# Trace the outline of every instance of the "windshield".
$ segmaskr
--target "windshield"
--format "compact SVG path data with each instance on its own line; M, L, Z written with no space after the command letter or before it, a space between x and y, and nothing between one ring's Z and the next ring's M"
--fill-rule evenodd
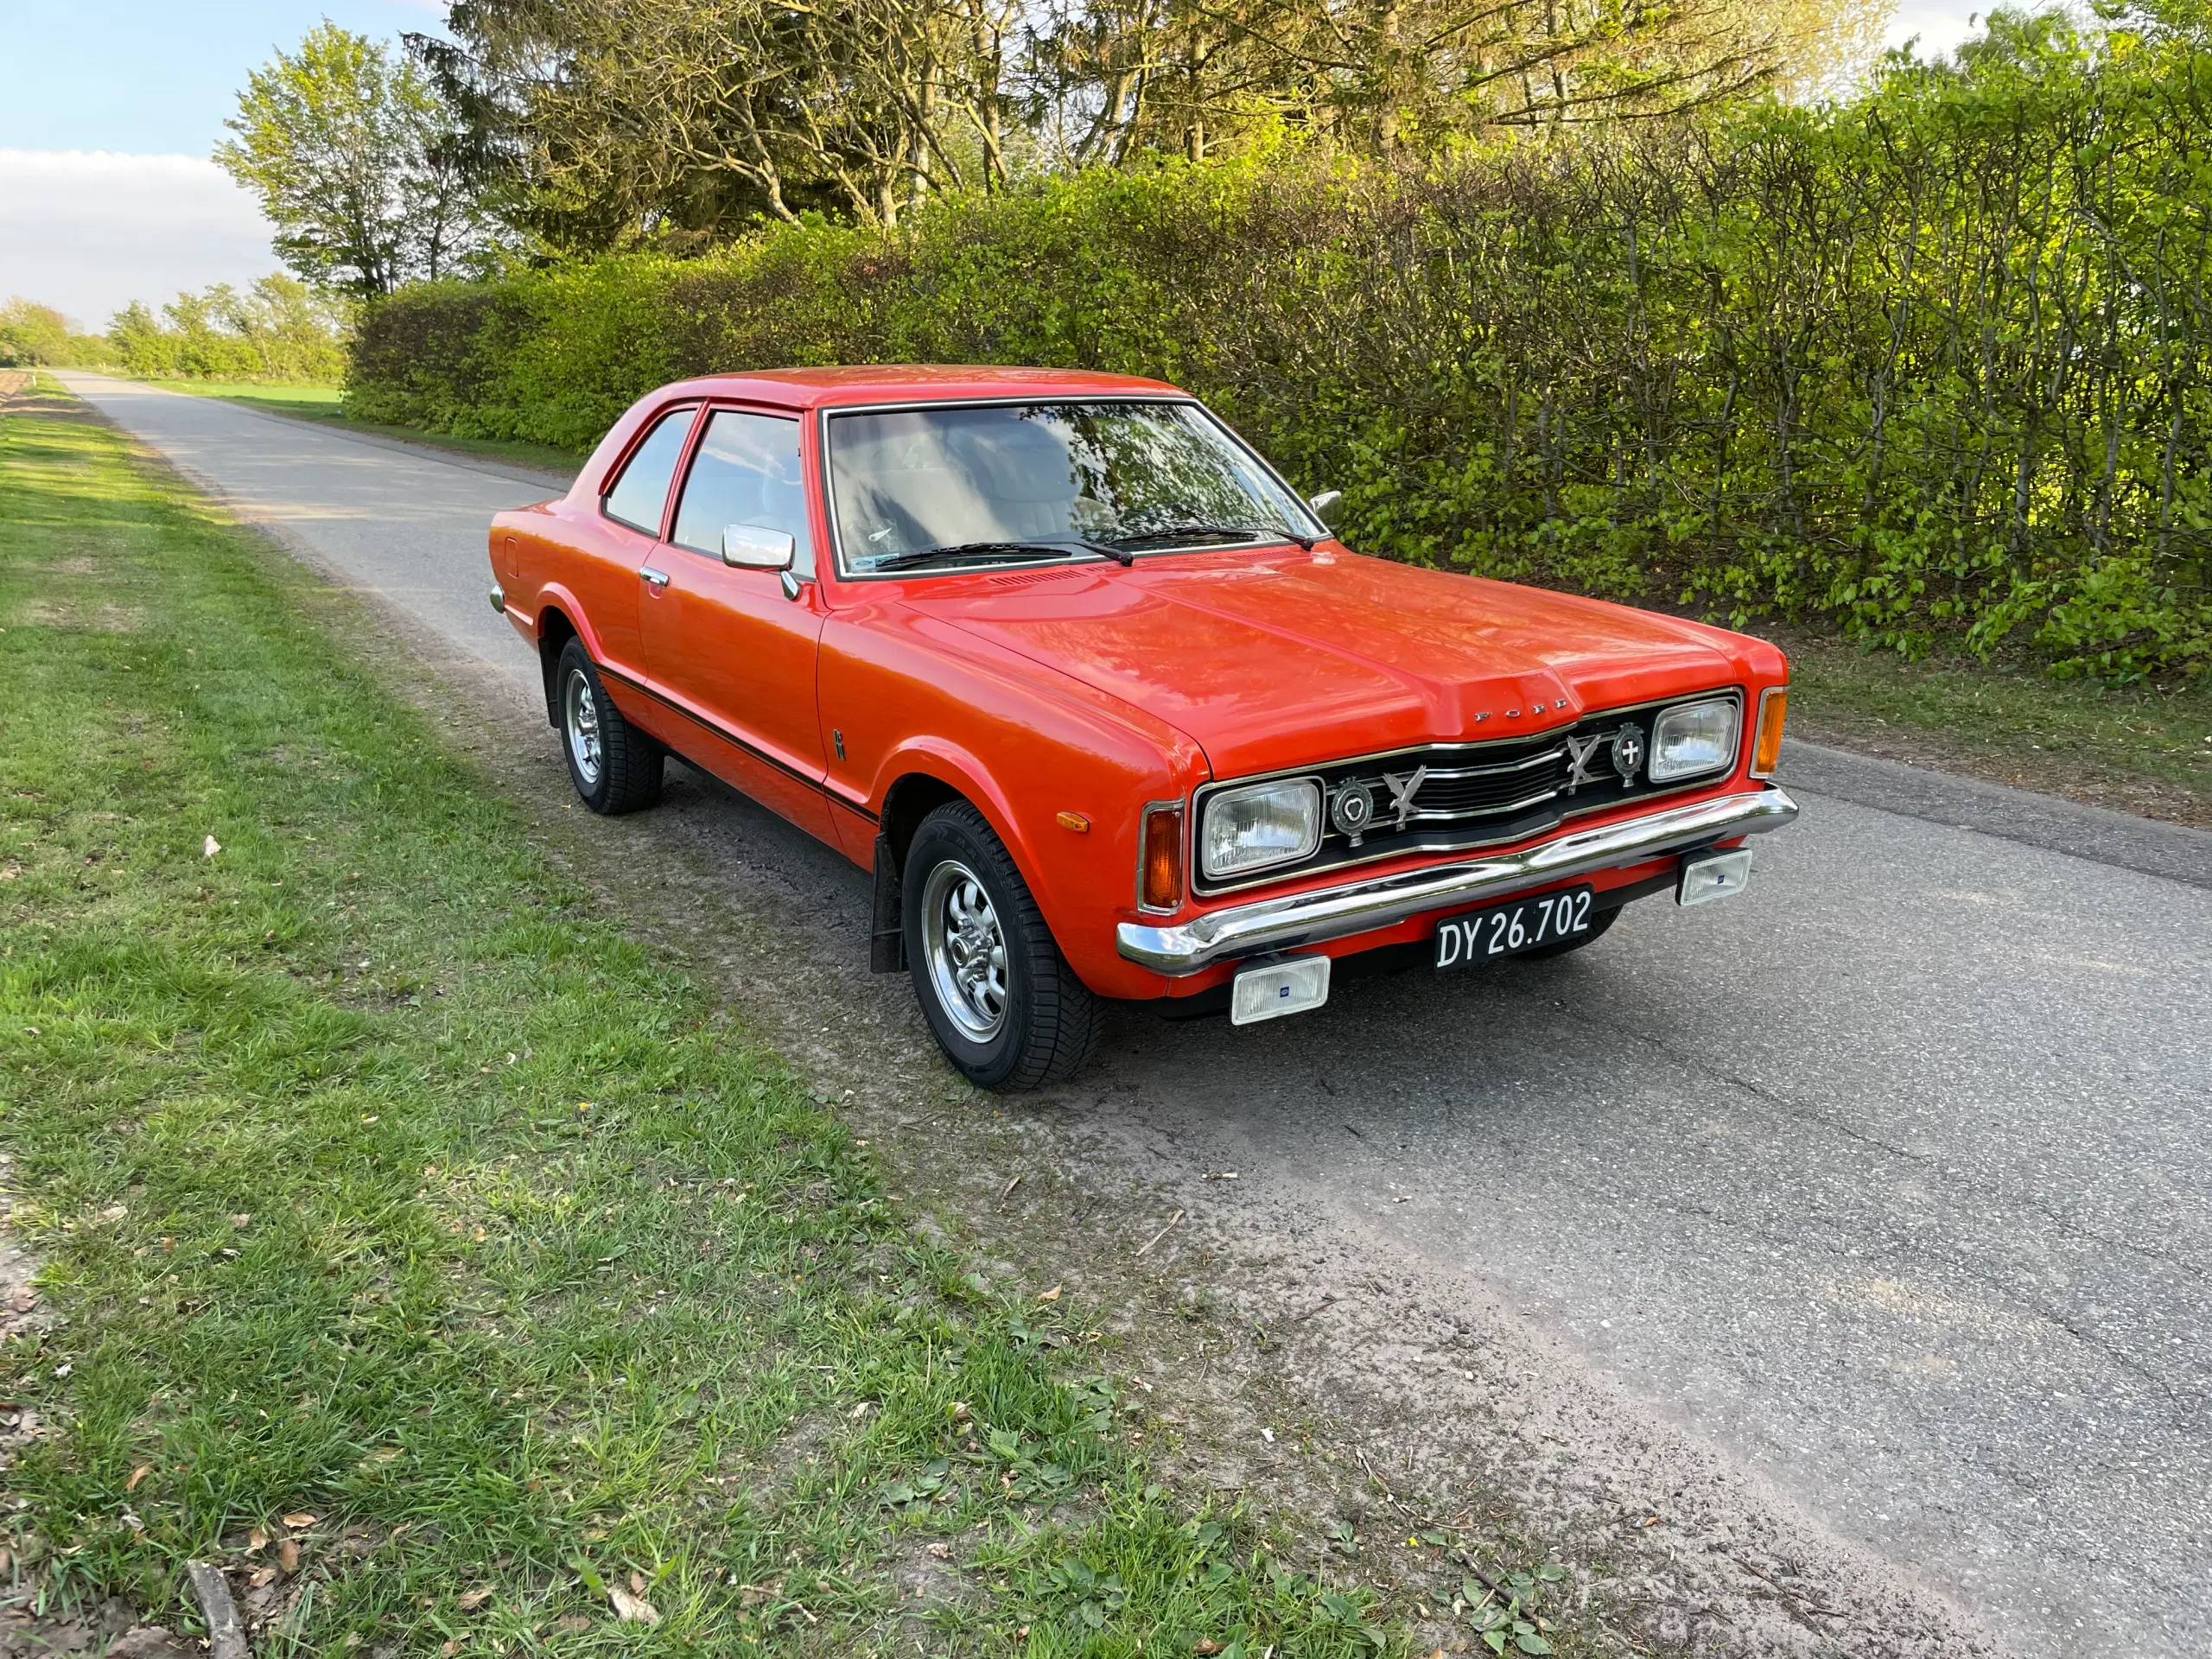
M829 423L828 474L840 548L849 573L1052 557L1121 556L1144 550L1284 539L1304 540L1319 531L1304 508L1255 459L1200 409L1185 403L1059 402L1018 405L949 406L833 416Z

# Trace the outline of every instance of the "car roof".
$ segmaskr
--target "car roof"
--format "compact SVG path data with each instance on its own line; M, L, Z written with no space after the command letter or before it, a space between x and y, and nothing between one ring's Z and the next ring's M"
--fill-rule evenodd
M799 409L906 401L953 401L1033 395L1079 397L1180 394L1179 389L1162 381L1139 377L1065 369L932 365L887 365L790 369L702 377L663 388L661 397L691 396L734 397Z

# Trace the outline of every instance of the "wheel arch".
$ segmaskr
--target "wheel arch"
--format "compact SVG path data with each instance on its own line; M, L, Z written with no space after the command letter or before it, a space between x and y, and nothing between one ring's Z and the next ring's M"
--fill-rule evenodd
M548 723L558 729L561 723L556 682L558 661L569 639L582 639L586 651L598 660L591 641L560 603L548 603L539 612L535 624Z
M897 755L887 769L895 775L884 791L875 843L871 966L875 972L899 971L906 966L903 893L906 861L916 832L931 814L948 804L964 804L977 811L1001 842L1033 897L1040 892L1033 865L1009 804L980 767L963 763L963 757L924 747Z

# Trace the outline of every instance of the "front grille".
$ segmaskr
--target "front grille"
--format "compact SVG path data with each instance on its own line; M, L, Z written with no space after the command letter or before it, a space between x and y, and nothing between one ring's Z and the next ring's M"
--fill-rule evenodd
M1520 840L1553 828L1569 816L1654 795L1708 785L1726 772L1655 785L1645 774L1653 719L1667 707L1716 695L1707 691L1655 704L1591 714L1573 725L1525 737L1415 748L1281 774L1316 778L1324 790L1325 832L1319 849L1306 861L1214 884L1197 875L1196 888L1202 895L1412 851L1451 850ZM1201 789L1194 806L1193 828L1202 823L1206 798L1216 790L1255 781L1241 778Z

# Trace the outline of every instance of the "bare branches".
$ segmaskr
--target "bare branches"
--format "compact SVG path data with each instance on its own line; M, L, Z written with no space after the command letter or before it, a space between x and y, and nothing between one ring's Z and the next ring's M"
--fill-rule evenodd
M1291 130L1376 156L1435 149L1480 129L1675 112L1770 83L1816 81L1852 31L1839 21L1880 10L1876 0L458 0L450 16L461 46L417 46L467 105L486 142L528 186L535 223L563 245L718 237L761 219L793 221L810 207L881 226L943 188L1001 188L1024 173L1176 155L1196 158Z

